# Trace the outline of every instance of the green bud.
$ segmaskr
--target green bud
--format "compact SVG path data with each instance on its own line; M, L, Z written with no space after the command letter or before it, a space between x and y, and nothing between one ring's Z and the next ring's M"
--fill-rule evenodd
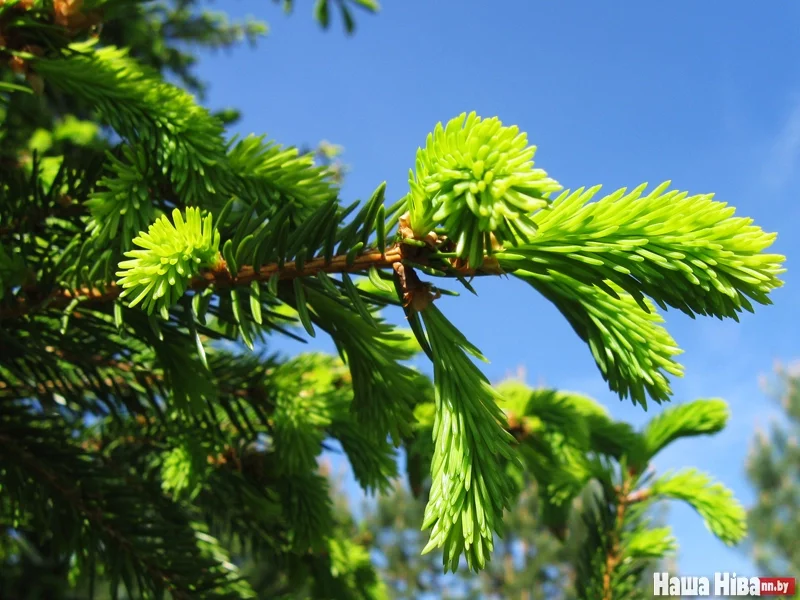
M186 208L186 221L178 209L172 210L173 224L165 214L151 225L147 233L141 233L132 243L141 248L124 253L131 259L119 263L120 270L116 274L121 277L118 283L124 289L119 297L134 296L131 307L140 303L150 315L156 309L163 315L184 293L190 280L199 273L201 269L210 267L217 263L219 256L220 233L213 228L211 214L201 221L200 208Z
M483 247L477 240L490 231L499 242L518 243L519 231L527 231L525 227L510 227L510 221L515 221L522 215L527 217L548 205L550 193L562 188L541 169L535 169L533 159L536 148L527 146L527 136L515 127L504 127L498 118L481 119L474 113L465 113L443 125L439 123L427 139L425 148L417 150L416 171L410 174L409 214L411 227L417 239L422 239L436 226L444 225L449 239L461 241L459 255L466 259L470 248Z

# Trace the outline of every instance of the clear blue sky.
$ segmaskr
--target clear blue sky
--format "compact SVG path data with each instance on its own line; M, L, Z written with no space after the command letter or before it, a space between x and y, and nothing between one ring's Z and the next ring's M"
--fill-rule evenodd
M774 361L800 357L800 284L793 259L800 254L800 4L790 2L686 1L664 3L507 1L432 2L420 0L388 1L379 16L359 15L357 35L346 39L337 20L326 34L312 22L310 2L300 2L295 15L286 19L275 4L262 0L243 0L223 6L237 16L250 14L269 21L272 33L255 50L241 49L204 58L199 74L211 84L208 102L213 108L236 107L244 112L238 131L264 133L280 143L302 145L326 139L346 147L345 161L353 167L342 193L346 201L366 197L384 179L392 202L406 193L407 172L419 146L436 123L471 109L519 126L539 148L536 162L567 187L603 184L606 190L671 179L676 187L695 193L714 192L769 231L780 232L775 249L788 256L786 286L774 294L775 305L744 316L741 323L667 315L669 329L684 349L685 378L674 382L675 403L702 397L724 397L734 413L728 430L715 438L680 442L655 464L661 470L691 465L713 472L747 503L753 498L742 469L756 422L766 423L775 407L759 388L758 375L771 373ZM485 372L495 382L523 365L530 381L588 393L605 403L616 417L641 424L648 416L607 391L587 349L556 310L522 284L480 281L478 299L466 295L442 302L447 314L492 361ZM707 532L691 509L674 507L669 518L681 543L680 568L686 575L707 575L716 570L758 575L741 551L727 549Z

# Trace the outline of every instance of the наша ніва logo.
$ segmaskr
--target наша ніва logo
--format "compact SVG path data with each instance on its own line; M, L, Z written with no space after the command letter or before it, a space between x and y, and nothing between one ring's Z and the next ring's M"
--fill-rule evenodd
M688 597L705 596L792 596L795 592L795 578L789 577L745 577L739 576L735 573L716 573L713 578L703 577L670 576L670 574L661 572L653 574L653 584L654 596Z

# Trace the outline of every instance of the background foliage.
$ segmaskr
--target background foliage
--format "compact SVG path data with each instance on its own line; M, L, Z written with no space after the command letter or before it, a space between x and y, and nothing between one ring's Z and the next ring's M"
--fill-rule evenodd
M750 531L750 549L760 570L768 576L784 576L777 573L796 573L800 567L800 554L795 543L789 539L800 521L800 454L798 450L798 436L800 424L800 378L796 363L779 367L768 388L782 408L778 418L770 424L769 429L759 430L751 446L747 469L747 474L757 493L755 505L748 511L748 524Z

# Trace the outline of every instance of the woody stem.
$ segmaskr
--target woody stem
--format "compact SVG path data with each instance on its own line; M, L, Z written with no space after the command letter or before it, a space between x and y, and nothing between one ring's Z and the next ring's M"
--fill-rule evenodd
M225 261L220 259L214 268L205 270L191 281L188 287L195 291L205 289L213 285L217 289L248 285L254 281L267 281L276 274L282 280L300 277L314 276L321 272L330 273L350 273L367 271L371 268L386 269L402 263L405 256L404 245L399 243L388 248L382 253L376 250L367 252L351 259L344 255L333 256L328 262L323 256L306 261L300 267L297 262L275 263L264 265L257 272L250 266L243 266L235 273L230 272ZM64 308L76 299L92 304L111 302L118 298L123 290L115 283L109 283L102 289L84 287L76 289L53 291L37 302L29 298L19 298L15 305L0 310L0 320L13 319L47 308L57 309ZM451 267L453 272L465 276L500 275L503 271L494 263L484 263L483 267L477 270L466 267Z

